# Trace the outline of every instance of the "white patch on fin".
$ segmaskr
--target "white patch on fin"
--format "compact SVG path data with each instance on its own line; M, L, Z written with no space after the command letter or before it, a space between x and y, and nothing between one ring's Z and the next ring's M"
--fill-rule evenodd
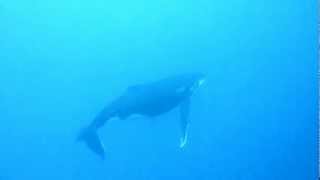
M180 121L181 133L180 144L180 148L182 148L186 145L188 136L188 132L189 124L188 120L190 104L190 97L188 97L181 103L180 108Z
M188 141L188 132L186 132L183 138L182 136L180 139L180 147L181 149L184 148Z
M187 127L184 133L184 136L180 138L180 145L179 146L181 149L184 148L187 143L188 137L188 127Z

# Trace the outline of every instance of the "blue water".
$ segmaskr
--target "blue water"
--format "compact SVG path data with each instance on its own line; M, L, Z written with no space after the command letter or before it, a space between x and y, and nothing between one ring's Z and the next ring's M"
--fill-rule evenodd
M83 0L0 0L0 120L0 180L44 179L77 180L120 180L124 179L153 180L175 179L196 180L311 180L317 178L317 4L315 0L250 1L246 0L161 0L157 1L137 0L133 1ZM106 160L101 160L80 143L74 141L80 128L89 123L106 104L118 96L130 85L157 80L175 74L185 72L202 72L207 74L207 82L193 95L190 116L190 136L186 149L179 149L179 127L177 110L151 120L145 117L119 121L111 121L99 132L106 147Z

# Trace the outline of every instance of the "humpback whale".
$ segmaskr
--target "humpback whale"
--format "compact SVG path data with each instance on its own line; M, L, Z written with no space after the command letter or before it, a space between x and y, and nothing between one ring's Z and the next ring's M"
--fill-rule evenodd
M85 143L89 149L95 153L103 159L105 156L105 152L103 144L98 135L98 130L110 119L116 117L121 119L125 119L132 115L141 115L149 117L154 117L165 113L177 107L180 107L180 127L181 133L180 144L180 148L183 148L187 144L189 122L188 120L190 101L190 99L195 90L204 82L205 75L201 73L191 73L187 74L182 74L162 79L157 81L129 86L124 93L104 107L97 115L90 124L81 130L77 138L77 140Z

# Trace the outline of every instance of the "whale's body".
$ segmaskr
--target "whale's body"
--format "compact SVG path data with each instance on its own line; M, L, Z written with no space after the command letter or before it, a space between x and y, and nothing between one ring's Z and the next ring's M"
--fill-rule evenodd
M192 73L190 74L185 74L167 78L149 83L135 85L128 87L126 91L119 97L105 107L87 127L83 129L78 137L78 140L84 141L91 150L100 156L104 158L105 151L102 143L98 136L97 132L110 118L117 117L121 119L125 119L132 115L137 114L152 117L161 115L179 106L180 106L180 120L182 135L180 145L183 148L187 141L188 119L190 101L190 97L199 86L200 86L204 79L204 75L199 73Z

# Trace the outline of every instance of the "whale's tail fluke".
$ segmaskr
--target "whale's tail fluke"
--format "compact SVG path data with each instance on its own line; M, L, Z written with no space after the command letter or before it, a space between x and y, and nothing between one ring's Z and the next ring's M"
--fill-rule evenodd
M97 130L93 128L87 127L83 129L82 130L79 134L77 138L77 141L81 141L85 143L88 147L89 149L95 153L100 157L101 157L103 160L105 156L105 152L103 144L100 139L97 133Z

